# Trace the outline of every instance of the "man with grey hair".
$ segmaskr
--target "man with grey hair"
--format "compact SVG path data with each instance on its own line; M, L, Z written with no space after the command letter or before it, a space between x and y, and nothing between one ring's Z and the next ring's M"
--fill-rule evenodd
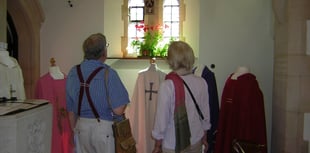
M82 153L115 153L113 132L112 128L113 120L119 118L124 114L126 106L129 102L129 98L128 93L117 72L108 65L104 63L107 57L107 52L108 44L104 35L100 33L96 33L89 36L83 43L84 59L81 63L71 68L66 81L66 97L67 109L69 114L70 124L74 130L75 134L78 139ZM107 102L109 97L111 105Z

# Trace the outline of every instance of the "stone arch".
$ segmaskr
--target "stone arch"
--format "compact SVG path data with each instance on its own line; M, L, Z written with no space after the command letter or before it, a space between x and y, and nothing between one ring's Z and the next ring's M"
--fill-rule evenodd
M34 98L34 94L36 82L40 76L40 31L41 25L44 20L44 14L40 4L39 0L24 1L25 0L7 0L7 9L11 16L17 31L18 39L18 61L23 72L24 83L26 94L27 99Z

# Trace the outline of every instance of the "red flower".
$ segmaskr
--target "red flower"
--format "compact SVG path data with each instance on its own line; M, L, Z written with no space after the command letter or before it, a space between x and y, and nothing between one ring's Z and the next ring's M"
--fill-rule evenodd
M165 24L165 29L169 28L169 25Z

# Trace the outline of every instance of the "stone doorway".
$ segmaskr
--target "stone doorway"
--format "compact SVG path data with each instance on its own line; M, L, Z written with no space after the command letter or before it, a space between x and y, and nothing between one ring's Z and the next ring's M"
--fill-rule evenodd
M10 14L15 26L18 37L18 61L22 70L23 74L26 94L27 99L34 98L35 85L40 75L40 31L41 25L44 20L44 14L40 4L39 0L26 1L22 0L7 0L7 8L8 14Z

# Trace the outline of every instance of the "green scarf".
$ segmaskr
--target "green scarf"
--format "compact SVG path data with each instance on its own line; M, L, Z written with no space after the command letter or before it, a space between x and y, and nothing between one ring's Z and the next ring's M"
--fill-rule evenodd
M191 137L187 114L186 110L185 99L185 92L183 83L183 79L177 74L173 72L172 72L167 75L166 74L166 79L169 79L173 81L175 89L175 106L174 115L175 131L176 141L175 152L178 153L183 150L189 146L190 146L190 137Z

